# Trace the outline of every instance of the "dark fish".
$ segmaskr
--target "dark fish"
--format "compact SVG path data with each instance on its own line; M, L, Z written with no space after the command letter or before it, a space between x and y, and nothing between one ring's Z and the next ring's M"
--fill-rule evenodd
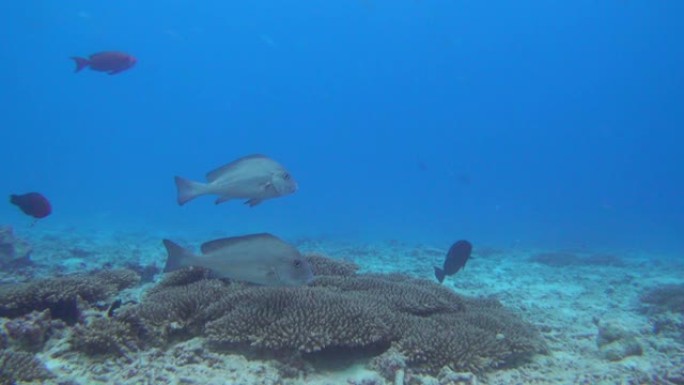
M111 304L107 312L107 316L110 318L114 316L114 313L122 304L123 303L121 299L117 299Z
M471 254L472 250L472 246L471 243L465 240L459 240L452 245L448 252L442 269L434 267L436 279L441 283L442 283L445 277L453 275L463 268Z
M10 203L11 203L17 206L26 214L38 219L43 218L51 214L51 204L42 194L35 192L32 192L20 195L10 194Z
M420 171L424 171L423 172L428 170L428 166L427 165L424 161L420 160L417 161L417 166Z
M163 240L168 256L164 272L173 271L186 266L196 266L209 269L220 278L226 278L269 286L297 286L306 285L313 277L311 266L295 247L268 233L263 233L212 240L201 245L201 254L195 254L188 250L167 239Z
M472 180L471 176L469 174L465 173L461 173L457 175L457 178L456 178L459 183L463 185L470 185Z
M75 72L78 72L89 66L91 70L102 72L106 72L110 75L117 74L131 68L136 64L137 60L136 58L128 54L121 52L107 51L109 52L102 52L91 55L89 58L75 57L70 58L75 61L76 65Z

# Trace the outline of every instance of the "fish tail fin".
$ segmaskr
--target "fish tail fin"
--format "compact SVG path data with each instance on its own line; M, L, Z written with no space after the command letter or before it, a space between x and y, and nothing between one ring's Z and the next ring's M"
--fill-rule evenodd
M76 67L74 72L78 72L90 65L90 61L87 59L79 57L72 57L70 58L75 61Z
M177 189L177 201L180 206L195 198L206 193L206 184L189 180L178 176L176 176L175 181Z
M444 270L441 269L437 267L434 267L435 276L439 282L440 283L442 283L444 281L445 275Z
M163 239L163 243L166 249L168 255L165 267L164 268L164 272L169 272L177 270L187 265L185 262L185 260L194 256L190 251L186 249L172 241L167 239Z

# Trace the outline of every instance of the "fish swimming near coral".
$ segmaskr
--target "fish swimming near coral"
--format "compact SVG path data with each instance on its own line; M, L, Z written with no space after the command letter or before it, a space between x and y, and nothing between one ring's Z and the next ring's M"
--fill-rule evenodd
M105 72L111 75L115 75L131 68L137 63L137 59L129 54L122 52L108 51L93 54L88 57L90 58L74 57L70 58L75 61L76 65L75 72L78 72L87 67L94 71Z
M442 269L434 266L435 276L441 284L444 280L445 276L449 276L453 275L463 268L471 254L472 250L472 244L466 240L459 240L452 245L448 252Z
M295 247L268 233L260 233L219 239L207 242L201 245L201 254L197 255L169 240L164 239L163 243L168 253L168 257L164 272L173 271L188 266L195 266L209 269L219 277L269 286L299 286L306 285L313 277L311 266Z
M51 204L45 196L37 192L32 192L24 194L14 194L10 195L10 203L11 203L19 207L23 213L37 219L44 218L51 214L52 210Z
M267 199L275 198L294 193L298 188L297 183L288 171L280 164L274 160L263 155L249 155L236 160L208 173L206 177L207 183L194 182L178 176L174 177L177 189L177 201L180 206L199 196L213 194L219 196L215 202L217 204L233 199L246 199L245 203L251 207L257 205Z

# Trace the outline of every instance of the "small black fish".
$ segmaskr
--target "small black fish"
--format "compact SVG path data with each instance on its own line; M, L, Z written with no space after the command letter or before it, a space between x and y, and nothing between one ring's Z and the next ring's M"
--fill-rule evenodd
M472 251L472 247L471 243L465 240L459 240L452 245L448 252L442 269L434 266L435 276L441 284L446 276L450 276L458 272L462 268L464 267Z
M117 299L111 304L108 310L107 315L110 318L114 316L114 312L122 305L122 301L121 299Z

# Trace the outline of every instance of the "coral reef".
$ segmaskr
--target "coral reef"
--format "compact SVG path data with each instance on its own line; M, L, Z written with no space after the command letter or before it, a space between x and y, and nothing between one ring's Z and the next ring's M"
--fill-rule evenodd
M446 367L440 371L438 375L439 385L477 385L478 383L477 377L472 373L465 372L458 373Z
M138 283L140 278L138 274L130 270L122 269L121 270L103 271L90 274L80 274L31 282L22 284L0 286L0 316L12 318L20 316L36 311L50 310L51 318L56 319L61 319L71 325L77 321L79 316L78 301L84 301L91 303L105 299L111 295Z
M337 276L353 276L359 268L359 266L351 262L334 260L317 254L305 255L306 260L310 263L314 276L332 275Z
M403 384L404 382L407 366L406 357L394 348L391 348L382 354L374 358L370 363L370 367L391 383L396 383Z
M27 242L16 237L11 226L0 226L0 266L26 263L30 261L30 253L32 252L32 248Z
M97 317L87 321L85 324L78 324L73 329L73 333L69 341L73 350L80 351L92 356L112 354L117 356L128 357L130 352L138 350L137 337L131 325L116 319L112 319L107 317Z
M159 291L163 291L167 288L183 286L202 280L207 279L211 277L211 271L201 267L186 267L181 269L171 272L165 274L160 282L156 286L149 290L147 294L151 295Z
M684 314L684 284L678 285L664 285L652 288L643 293L640 298L641 302L647 305L644 310L655 313L668 311L674 313Z
M467 299L442 286L426 280L413 279L402 275L352 275L350 268L337 261L317 260L313 262L327 275L319 276L308 287L263 287L229 284L213 279L205 279L183 284L204 276L185 273L184 278L176 277L162 283L147 296L142 303L119 312L115 318L130 325L140 339L155 344L205 335L213 347L222 350L238 349L272 357L300 356L305 358L343 352L359 355L378 355L392 348L412 371L437 374L445 365L456 371L484 372L502 365L513 365L545 349L537 331L491 299ZM330 275L337 271L344 275Z
M170 281L176 283L180 280L188 279L193 274L181 273L184 275L176 275L169 281L162 281L161 285L163 289L157 288L151 291L146 297L142 305L126 308L117 313L116 318L131 324L137 335L155 345L164 344L172 337L181 338L197 335L202 329L206 320L203 314L206 309L216 302L233 286L237 287L239 285L229 285L219 280L211 280L203 279L186 285L170 286Z
M10 350L4 350L0 352L0 385L13 384L17 381L27 381L44 380L52 377L52 375L45 367L42 362L36 359L32 354L24 352L17 352Z
M350 277L340 277L336 276L320 277L313 282L312 287L325 287L350 293L359 293L365 298L374 298L392 310L417 315L427 315L445 312L455 312L463 310L464 299L451 290L428 280L414 279L400 274L384 275L367 274Z
M405 317L402 327L403 337L397 342L398 349L405 355L410 366L420 368L429 373L437 373L442 367L447 366L453 370L477 373L506 365L514 365L527 358L530 354L545 351L545 346L533 328L502 307L497 301L485 299L468 299L464 311L457 313L443 313L428 318L411 316Z
M272 350L308 353L330 348L342 348L369 347L375 344L384 344L389 346L391 329L386 321L390 316L388 309L356 296L328 290L322 287L282 288L248 288L225 297L209 311L223 316L207 324L207 335L212 342L223 344L247 344L255 348Z
M49 337L53 328L64 328L63 322L59 321L52 321L49 310L45 310L41 312L35 311L24 316L15 319L9 320L3 325L11 343L20 349L35 352L40 351Z
M136 262L131 261L124 264L124 268L132 270L136 272L140 275L142 283L153 282L155 277L161 271L158 267L154 265L142 265Z

